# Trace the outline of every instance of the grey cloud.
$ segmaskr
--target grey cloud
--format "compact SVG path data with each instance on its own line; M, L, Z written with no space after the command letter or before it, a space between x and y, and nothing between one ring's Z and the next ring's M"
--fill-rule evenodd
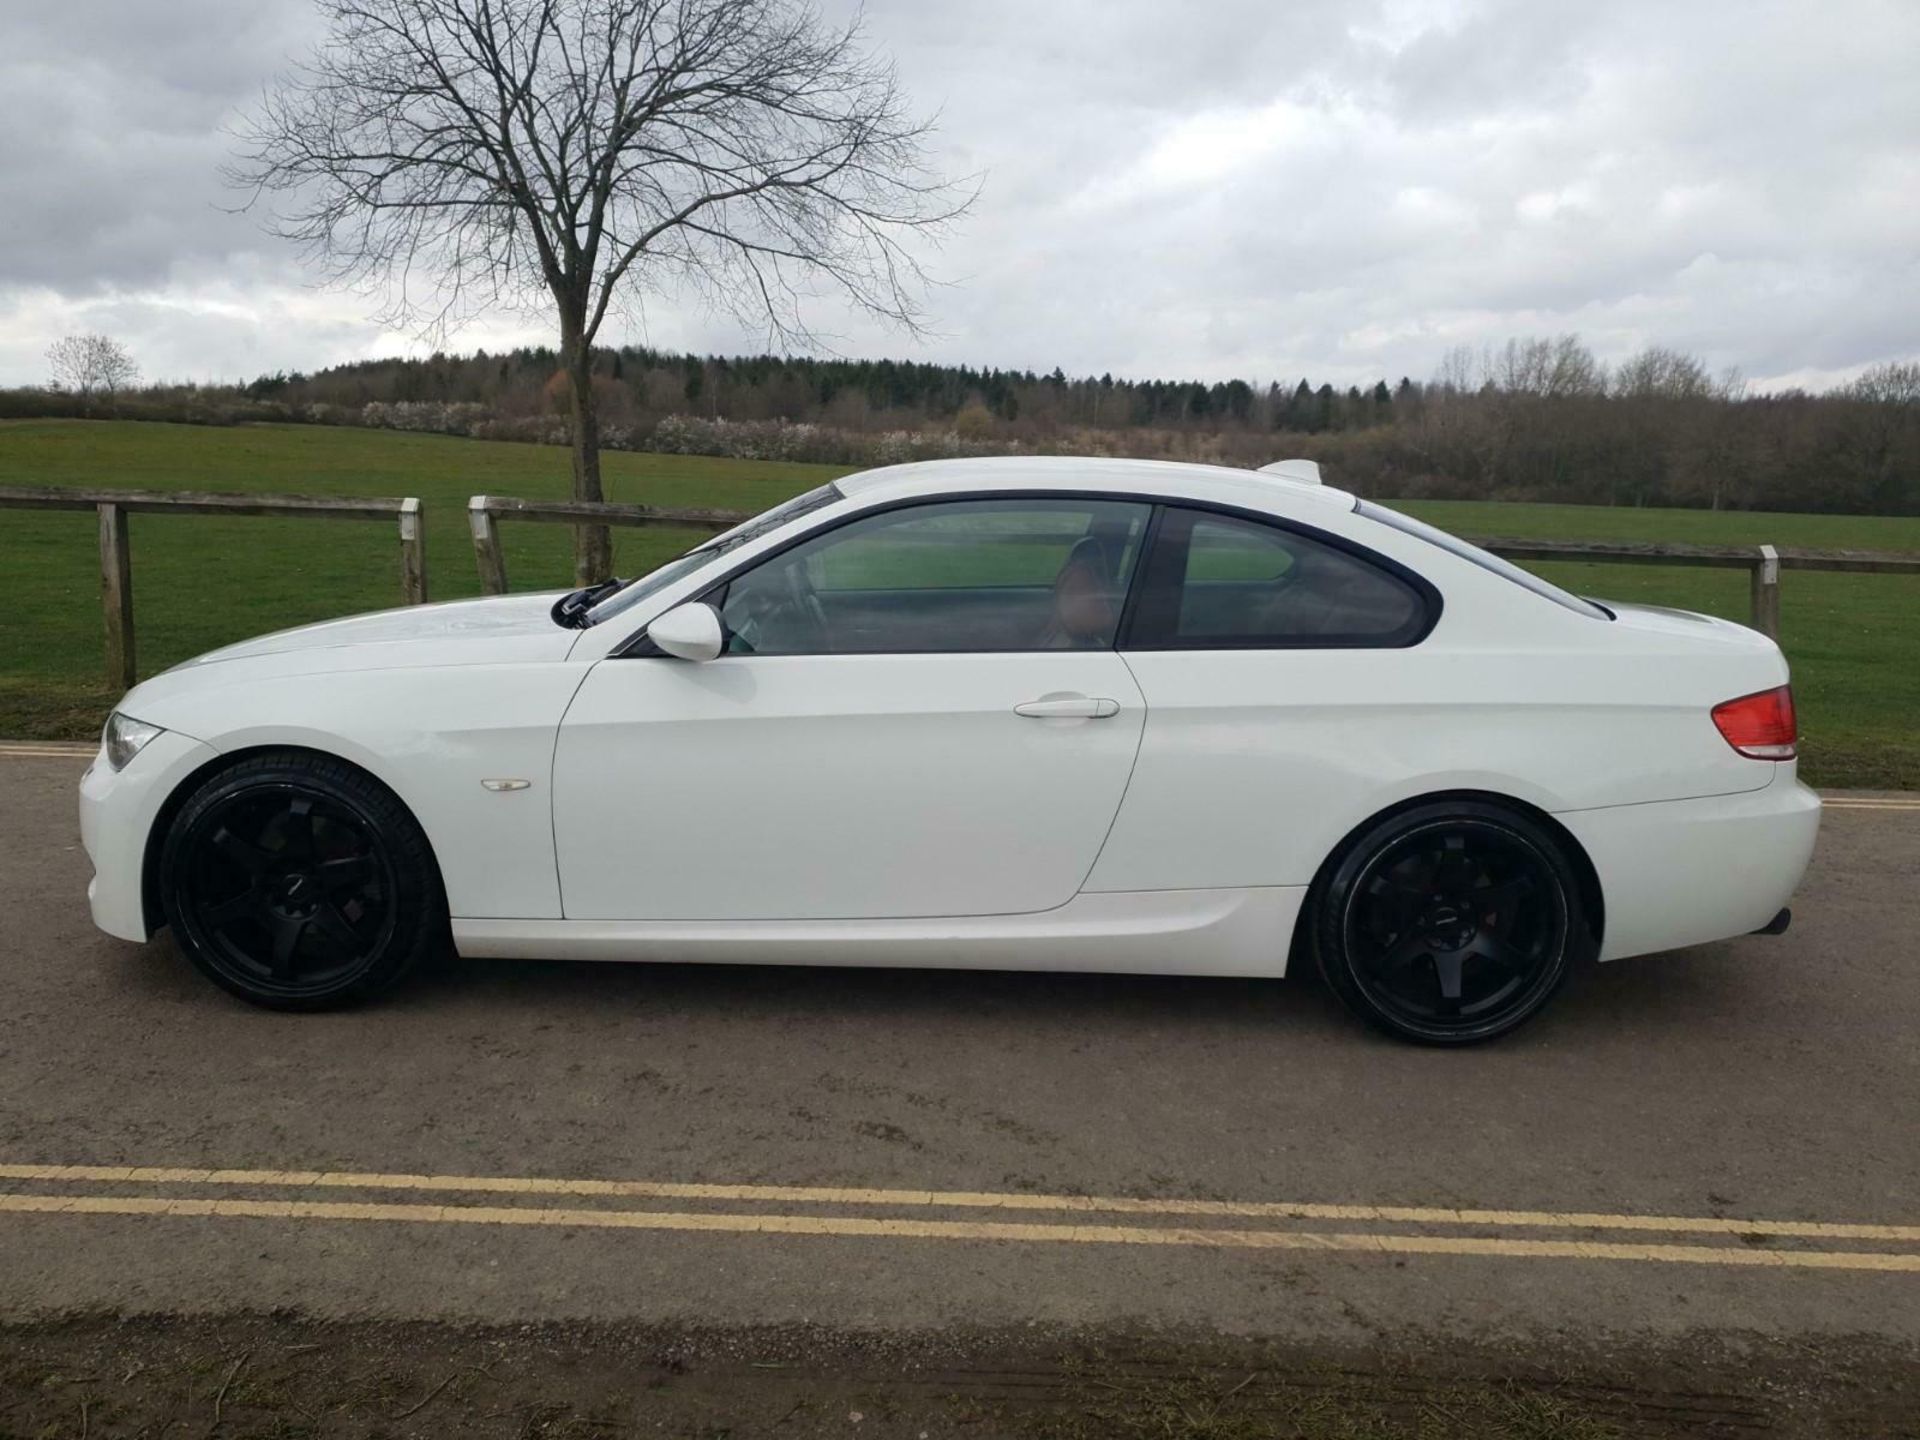
M180 265L261 248L261 235L253 221L227 213L239 199L222 188L216 173L229 148L220 126L262 85L311 26L307 8L288 0L245 6L206 0L171 0L165 5L86 0L70 6L7 6L0 16L0 132L13 138L0 157L0 192L11 198L0 212L0 288L49 287L66 294L85 294L159 283Z
M815 318L847 350L1076 371L1351 380L1429 371L1445 348L1579 328L1611 359L1657 340L1760 377L1839 372L1913 351L1920 331L1920 91L1908 74L1920 44L1920 9L1902 0L1791 3L1549 0L1227 0L1175 10L1143 0L980 0L964 6L869 0L866 24L920 104L941 110L943 163L987 175L979 209L932 263L956 283L930 296L936 338L923 348L830 309ZM44 330L93 313L143 336L149 373L227 374L315 364L396 344L367 324L362 300L301 292L294 259L247 218L225 214L215 170L228 148L217 128L279 67L313 22L304 4L89 2L0 18L0 122L16 141L1 152L0 304L0 381L38 378ZM652 299L634 338L704 349L734 350L763 340L697 308ZM540 333L522 316L461 335L466 344Z

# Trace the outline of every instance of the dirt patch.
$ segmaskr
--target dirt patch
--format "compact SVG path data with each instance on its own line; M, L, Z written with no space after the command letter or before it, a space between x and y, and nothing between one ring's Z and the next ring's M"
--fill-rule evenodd
M1669 1435L1886 1436L1920 1428L1920 1354L1870 1338L1814 1343L1719 1337L1671 1343L1490 1344L1411 1334L1360 1350L1196 1336L1021 1332L854 1333L785 1328L726 1330L581 1326L462 1328L426 1324L346 1323L262 1316L168 1321L89 1318L0 1327L0 1437L479 1437L740 1436L1051 1440L1265 1440L1269 1437L1568 1440Z

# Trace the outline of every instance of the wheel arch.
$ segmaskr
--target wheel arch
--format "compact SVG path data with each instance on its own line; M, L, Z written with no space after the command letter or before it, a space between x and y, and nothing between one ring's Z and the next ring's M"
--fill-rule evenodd
M159 894L159 862L166 835L180 809L202 784L229 768L264 755L307 756L350 767L386 791L414 821L425 838L441 893L445 894L445 878L434 839L413 806L381 776L351 757L316 746L296 743L259 743L219 753L179 779L157 810L146 837L141 866L141 910L150 936L166 922Z
M1583 914L1594 954L1598 954L1605 932L1605 893L1596 868L1582 843L1555 816L1536 805L1506 793L1476 788L1452 788L1411 795L1378 809L1355 823L1330 850L1315 874L1301 912L1304 923L1296 924L1289 959L1289 971L1303 953L1316 901L1323 895L1334 871L1364 833L1386 820L1433 803L1470 802L1505 807L1529 819L1555 838L1575 872L1579 885Z

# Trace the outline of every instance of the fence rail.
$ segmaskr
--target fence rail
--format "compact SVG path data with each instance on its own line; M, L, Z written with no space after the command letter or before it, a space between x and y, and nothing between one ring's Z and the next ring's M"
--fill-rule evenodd
M503 594L509 591L504 558L498 535L498 520L508 518L551 523L611 525L631 527L660 527L725 531L753 517L748 513L703 509L671 509L639 505L570 501L539 501L477 494L469 500L468 515L481 587L487 594Z
M1472 542L1507 559L1540 562L1563 561L1741 568L1750 572L1750 610L1752 627L1778 641L1780 630L1780 575L1786 569L1851 573L1920 575L1920 556L1878 552L1800 548L1709 546L1677 543L1544 541L1483 537Z
M0 486L0 508L69 511L96 510L98 518L107 682L124 691L136 682L135 630L128 517L132 514L205 514L397 521L401 552L401 590L404 604L424 603L428 595L424 523L418 498L306 496L248 493L168 492L39 486Z
M1780 611L1780 575L1785 568L1836 572L1920 575L1920 556L1878 552L1640 542L1587 542L1478 537L1471 542L1508 560L1540 562L1589 562L1747 569L1751 577L1750 604L1752 627L1778 640ZM498 535L498 520L512 518L537 521L726 530L753 517L746 512L665 509L647 506L528 500L478 494L469 501L469 518L481 584L489 594L507 593L508 583Z
M396 521L400 539L402 603L421 604L429 598L422 504L414 497L358 497L172 492L43 486L0 486L0 508L98 512L102 601L108 681L125 689L135 682L135 636L128 517L133 514L204 514ZM1474 541L1496 555L1522 562L1585 562L1738 568L1751 575L1751 624L1776 640L1779 634L1781 573L1786 570L1920 575L1920 555L1860 551L1629 542L1585 542L1486 537ZM743 512L475 495L468 504L468 518L482 590L493 595L507 593L508 581L498 528L500 520L724 531L753 517Z

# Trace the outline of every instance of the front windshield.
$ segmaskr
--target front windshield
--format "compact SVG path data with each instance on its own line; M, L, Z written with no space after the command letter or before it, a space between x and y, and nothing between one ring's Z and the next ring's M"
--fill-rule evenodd
M844 498L843 492L832 482L792 498L707 541L644 576L635 579L599 603L589 616L594 625L622 612L717 558L765 535L806 514Z

